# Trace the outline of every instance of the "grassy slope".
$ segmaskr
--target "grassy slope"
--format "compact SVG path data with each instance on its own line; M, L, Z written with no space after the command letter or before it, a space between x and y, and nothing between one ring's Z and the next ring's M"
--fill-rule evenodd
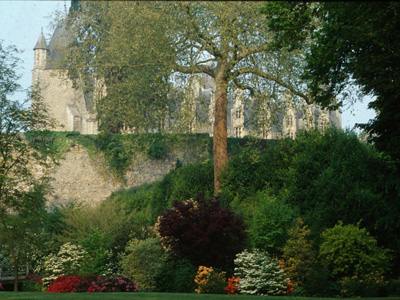
M238 296L222 295L213 295L203 294L199 295L195 294L160 293L90 293L92 294L84 293L58 294L26 292L20 292L16 293L12 292L0 292L0 300L33 300L52 299L61 300L90 299L125 300L187 300L196 299L219 300L229 299L232 300L264 300L268 299L281 300L285 299L308 300L317 300L321 299L326 300L333 299L337 300L339 298L326 298L286 297L247 296L241 295ZM387 298L368 298L368 300L400 300L400 297L389 297ZM351 300L353 298L347 298L347 300ZM358 297L353 299L359 299Z

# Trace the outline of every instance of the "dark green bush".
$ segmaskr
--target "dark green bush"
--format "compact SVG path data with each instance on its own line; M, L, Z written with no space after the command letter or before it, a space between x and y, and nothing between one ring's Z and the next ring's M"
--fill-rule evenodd
M197 267L193 266L187 259L183 259L181 260L172 260L165 262L160 273L160 276L156 279L157 285L157 289L159 292L182 293L193 293L196 287L194 280L197 271Z

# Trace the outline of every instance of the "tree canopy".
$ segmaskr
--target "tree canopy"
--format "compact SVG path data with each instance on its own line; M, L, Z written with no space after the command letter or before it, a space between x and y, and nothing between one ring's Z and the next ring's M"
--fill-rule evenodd
M41 220L45 201L44 195L48 188L45 168L48 164L47 157L30 146L24 136L24 132L34 129L39 130L48 127L51 123L46 114L46 110L41 102L37 92L33 91L30 96L32 97L32 109L26 104L30 99L23 101L15 101L10 99L13 94L21 88L17 85L18 76L15 71L18 65L18 60L15 56L18 50L11 46L4 49L0 42L0 240L2 246L10 256L13 263L15 278L14 290L18 289L18 267L22 262L26 262L27 256L37 240L32 238L32 233ZM43 173L34 174L33 169L35 163L37 168L43 167Z
M396 2L377 2L371 3L351 2L341 3L337 2L305 3L267 3L263 10L274 12L279 9L287 9L288 15L277 15L271 27L275 30L275 40L291 48L298 45L304 38L305 29L312 29L310 48L307 55L307 63L302 78L309 82L310 94L314 101L328 107L334 103L333 99L340 94L339 106L349 94L347 89L351 86L360 86L362 94L373 96L374 100L368 106L376 110L377 116L367 124L358 124L370 134L370 141L374 143L379 150L385 151L398 161L400 157L400 127L395 125L400 122L399 103L400 93L397 84L399 76L399 64L400 40L395 33L399 25L400 4Z
M98 2L81 2L81 11L70 17L75 37L75 46L70 64L70 76L78 78L78 74L93 74L104 81L107 91L107 96L101 99L98 106L100 121L104 123L107 118L113 118L132 128L139 128L143 117L157 116L164 120L173 109L174 99L172 89L178 83L188 83L192 74L206 74L212 77L216 85L213 122L214 126L213 137L215 192L219 193L220 175L228 160L227 151L227 95L237 87L246 90L251 95L262 95L263 107L270 107L282 102L285 91L293 96L294 101L301 99L311 102L305 91L306 87L300 80L298 76L304 54L298 50L288 52L279 48L273 41L273 36L268 27L268 16L260 12L263 3L253 2Z

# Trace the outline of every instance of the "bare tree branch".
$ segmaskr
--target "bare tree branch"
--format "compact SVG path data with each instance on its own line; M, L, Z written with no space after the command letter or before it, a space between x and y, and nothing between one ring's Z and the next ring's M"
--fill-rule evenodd
M284 87L296 95L299 96L305 100L307 104L312 104L313 101L308 96L301 92L297 90L291 85L285 82L279 78L272 75L266 73L259 69L255 68L244 68L239 70L238 70L231 73L231 77L232 79L236 78L241 75L246 74L253 74L263 78L266 79L273 81Z

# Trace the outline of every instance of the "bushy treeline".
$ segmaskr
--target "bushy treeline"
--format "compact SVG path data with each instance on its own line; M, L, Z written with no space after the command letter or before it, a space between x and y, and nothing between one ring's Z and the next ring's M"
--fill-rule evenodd
M193 165L178 166L158 182L115 193L104 202L96 206L77 204L55 207L47 215L42 238L45 242L32 263L32 267L46 282L62 274L67 276L96 274L104 276L127 275L137 283L139 290L178 292L218 292L277 295L290 293L315 296L382 296L399 294L400 256L400 219L400 176L393 162L371 146L359 141L354 133L330 129L322 133L318 131L302 131L295 140L286 139L264 144L258 140L249 138L235 144L228 167L223 174L222 193L217 197L213 196L213 173L211 161ZM64 252L73 247L81 259L74 264L63 267Z

